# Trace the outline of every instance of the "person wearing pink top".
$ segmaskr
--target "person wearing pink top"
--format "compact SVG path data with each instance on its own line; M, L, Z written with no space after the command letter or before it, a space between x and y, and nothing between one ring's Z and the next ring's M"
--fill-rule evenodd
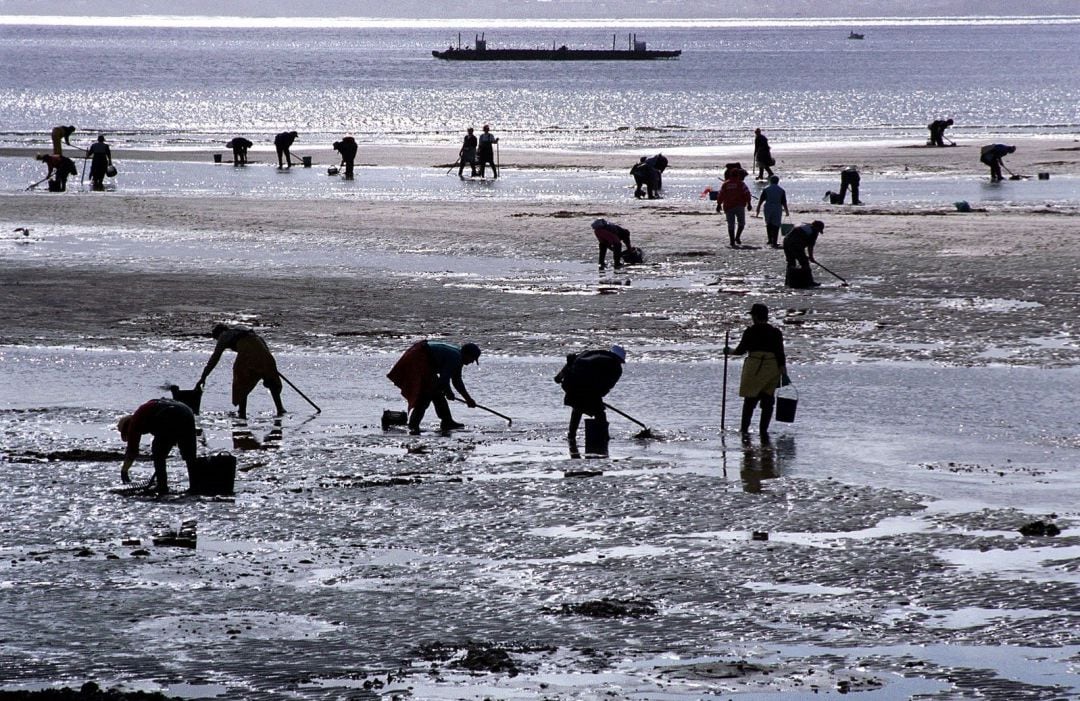
M744 182L748 172L741 168L728 170L728 177L721 186L717 198L717 212L723 211L726 216L730 244L731 248L738 248L741 244L741 235L745 227L746 211L751 206L751 192Z

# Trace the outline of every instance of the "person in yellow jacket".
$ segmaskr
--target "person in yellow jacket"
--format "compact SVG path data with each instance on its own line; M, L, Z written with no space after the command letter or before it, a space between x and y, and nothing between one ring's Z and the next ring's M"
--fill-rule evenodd
M726 345L724 349L725 355L746 355L742 369L739 391L740 396L744 398L740 428L741 434L748 434L754 410L760 401L761 409L759 424L759 432L762 437L767 437L768 428L771 421L775 402L774 393L777 387L790 382L787 376L784 343L781 331L768 323L768 309L766 305L758 303L752 305L750 312L753 324L744 331L739 344L733 349Z

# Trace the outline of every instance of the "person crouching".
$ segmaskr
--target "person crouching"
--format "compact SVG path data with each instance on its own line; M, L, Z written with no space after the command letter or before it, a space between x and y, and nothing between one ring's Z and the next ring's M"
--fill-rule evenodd
M151 400L143 404L132 414L122 417L118 422L117 427L122 439L127 445L121 470L121 478L124 483L130 483L130 468L138 456L141 437L147 434L153 435L151 453L154 465L154 475L145 487L154 486L158 494L165 494L169 492L166 464L168 456L173 447L177 447L188 468L189 479L197 457L196 446L196 431L194 414L188 406L176 400L162 398Z

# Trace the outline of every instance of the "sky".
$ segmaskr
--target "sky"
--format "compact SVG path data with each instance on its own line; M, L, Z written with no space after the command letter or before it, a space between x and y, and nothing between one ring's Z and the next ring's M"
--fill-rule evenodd
M131 15L180 15L274 17L306 16L310 17L443 18L613 18L840 17L919 17L955 16L1080 15L1080 0L309 0L303 3L292 0L88 0L0 0L0 15L122 16Z

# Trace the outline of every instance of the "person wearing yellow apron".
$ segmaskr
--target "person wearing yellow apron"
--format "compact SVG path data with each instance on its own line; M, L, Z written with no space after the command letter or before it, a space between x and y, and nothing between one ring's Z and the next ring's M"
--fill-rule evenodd
M741 340L733 350L726 345L723 352L730 355L746 355L742 369L739 392L743 402L740 430L743 435L748 434L754 410L760 401L759 434L766 439L775 403L774 392L777 387L790 382L786 373L786 359L782 331L768 323L768 308L765 304L755 303L749 312L753 322L743 333Z

